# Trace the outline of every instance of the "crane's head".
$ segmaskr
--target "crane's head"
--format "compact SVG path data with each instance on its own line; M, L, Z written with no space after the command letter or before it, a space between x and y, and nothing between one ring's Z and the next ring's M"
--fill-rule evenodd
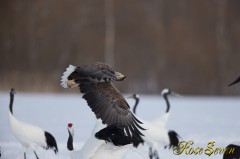
M161 95L164 96L169 95L180 96L182 96L174 92L168 88L166 88L162 90Z
M73 124L72 123L68 123L68 127L67 128L69 132L69 134L70 132L73 137L74 135Z
M166 88L162 90L161 94L162 96L167 95L169 95L173 93L169 88Z
M126 98L140 99L138 98L140 98L138 94L134 93L136 94L134 94Z
M10 94L13 95L16 93L15 89L13 88L11 88Z
M72 128L73 124L72 123L68 123L68 127L71 128Z

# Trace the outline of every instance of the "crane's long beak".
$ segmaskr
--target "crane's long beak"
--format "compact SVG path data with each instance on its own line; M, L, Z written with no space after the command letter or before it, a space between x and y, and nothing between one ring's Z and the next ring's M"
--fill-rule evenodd
M171 94L172 95L178 97L183 97L183 96L177 93L172 91Z
M132 94L131 96L128 96L127 99L133 99L134 98Z

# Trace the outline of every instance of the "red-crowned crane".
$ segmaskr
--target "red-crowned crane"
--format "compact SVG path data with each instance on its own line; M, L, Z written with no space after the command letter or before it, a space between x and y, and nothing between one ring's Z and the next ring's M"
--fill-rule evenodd
M59 151L58 150L57 144L55 139L49 132L45 131L38 127L37 126L28 124L18 120L18 119L14 117L13 112L13 106L15 90L11 88L10 95L9 115L9 122L11 130L14 135L20 142L21 143L24 150L24 159L26 159L26 149L30 148L34 153L37 159L39 159L37 154L36 152L36 148L38 147L42 147L46 149L54 149L52 150L56 153L55 154Z

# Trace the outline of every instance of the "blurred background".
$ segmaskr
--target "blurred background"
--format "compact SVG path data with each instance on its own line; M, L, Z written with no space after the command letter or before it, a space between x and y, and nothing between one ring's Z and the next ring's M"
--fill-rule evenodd
M109 63L118 71L126 75L127 79L123 82L116 83L118 88L124 93L130 93L159 94L163 88L168 87L181 94L196 95L222 95L226 96L239 95L240 87L226 87L229 83L236 79L240 74L239 64L240 60L240 1L236 0L133 0L79 0L45 0L37 1L21 0L0 0L0 7L0 91L7 91L13 86L17 91L30 92L78 92L78 89L66 90L60 87L59 80L66 67L70 64L79 66L100 61Z

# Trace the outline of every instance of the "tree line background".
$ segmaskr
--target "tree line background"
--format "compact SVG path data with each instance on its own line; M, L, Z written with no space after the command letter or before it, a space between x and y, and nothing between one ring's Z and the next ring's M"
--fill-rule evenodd
M45 0L37 1L21 0L0 0L0 7L0 84L0 91L7 91L12 87L25 92L74 92L79 90L67 91L60 87L60 77L70 63L78 66L101 61L109 63L118 71L126 75L127 79L123 82L116 83L118 88L125 93L160 93L163 88L168 87L181 94L202 95L235 95L240 94L240 85L227 88L228 84L240 75L240 0L234 0L118 0Z

